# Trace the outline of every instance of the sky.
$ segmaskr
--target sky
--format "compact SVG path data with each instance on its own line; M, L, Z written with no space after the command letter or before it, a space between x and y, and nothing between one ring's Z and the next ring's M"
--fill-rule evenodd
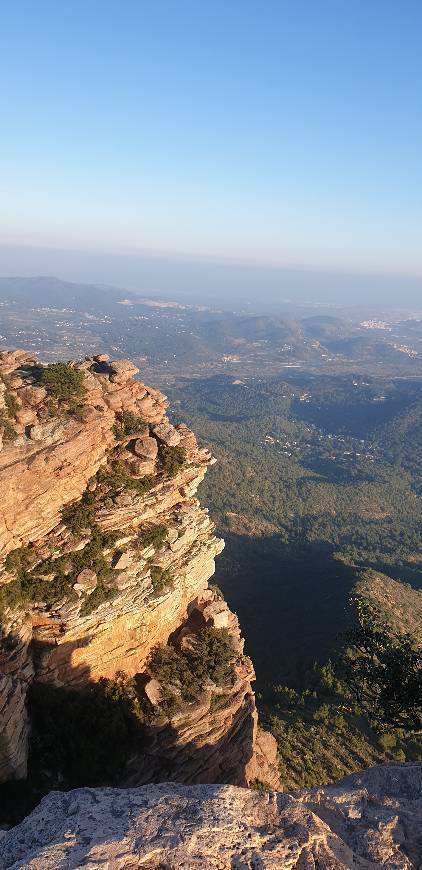
M1 135L0 140L0 243L8 252L16 250L16 274L22 248L69 250L111 255L173 255L194 260L275 265L298 269L422 276L422 3L418 0L210 0L60 0L2 0L0 58Z

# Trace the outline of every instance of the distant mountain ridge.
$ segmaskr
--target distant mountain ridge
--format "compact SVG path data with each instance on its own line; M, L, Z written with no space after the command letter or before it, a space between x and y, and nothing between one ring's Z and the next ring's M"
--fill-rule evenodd
M128 293L111 286L103 284L75 283L62 280L53 276L45 276L23 277L15 277L0 277L0 300L13 299L22 304L40 307L56 307L65 308L70 306L85 309L93 307L97 307L99 303L122 301Z

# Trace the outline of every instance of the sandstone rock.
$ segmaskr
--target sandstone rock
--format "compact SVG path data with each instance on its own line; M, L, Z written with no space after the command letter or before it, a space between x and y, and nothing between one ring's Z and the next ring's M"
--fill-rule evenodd
M128 552L123 552L117 559L112 566L117 570L124 570L129 567L132 561L132 555Z
M29 433L29 436L32 441L42 441L50 437L63 431L63 424L55 418L46 423L31 426Z
M93 356L94 361L98 363L108 362L109 360L109 355L105 353L101 354L98 354Z
M104 401L107 407L111 410L116 412L122 410L122 403L121 399L118 394L112 393L104 396Z
M258 782L276 790L280 788L280 782L278 774L278 758L277 743L273 735L257 726L254 736L254 745L253 754L246 766L246 778L249 785Z
M85 423L98 419L98 418L101 413L98 409L88 405L80 409L78 416L78 421Z
M23 405L27 406L36 407L43 403L47 396L47 390L41 386L33 387L29 385L17 390L17 397L21 400Z
M77 581L72 588L79 594L83 594L84 592L91 591L96 587L97 583L97 575L92 569L86 568L79 573L77 577Z
M132 458L129 463L129 467L132 474L137 477L149 476L154 474L155 470L155 460L144 458Z
M36 424L37 420L37 416L35 410L26 409L22 409L16 412L16 419L18 423L26 427L26 426Z
M149 701L153 706L157 706L161 703L162 697L162 688L160 683L155 679L150 679L146 684L144 688L145 694Z
M0 721L1 725L0 746L0 783L12 779L24 779L27 772L27 754L28 718L25 705L26 691L25 683L17 677L0 673Z
M128 360L122 360L114 360L109 363L109 367L112 373L110 380L113 382L124 382L130 379L139 372L139 369L132 363Z
M154 435L163 443L168 446L176 446L180 443L181 437L179 433L170 423L163 423L159 425L154 427L153 430Z
M177 541L179 534L178 536L178 532L176 528L169 528L167 534L167 540L171 546L173 544Z
M387 868L391 870L411 870L420 866L422 809L421 792L421 764L385 765L348 778L335 785L291 794L251 791L230 786L210 785L185 786L168 783L127 790L111 789L80 789L66 793L52 792L21 824L7 832L1 843L0 869L19 867L28 870L55 870L58 866L74 870L83 866L118 868L143 867L153 870L245 870L254 868L264 870L339 870Z
M13 389L17 389L22 386L23 382L23 380L21 377L13 376L10 379L9 383L9 387Z
M119 507L125 507L132 506L134 497L132 493L126 492L122 492L115 497L114 500L115 505Z
M202 612L202 614L207 623L218 629L223 628L227 628L229 624L229 611L225 602L221 600L213 602L205 607Z
M154 459L157 457L158 449L158 445L156 439L147 436L140 438L136 439L135 443L133 448L135 453L138 457L150 459Z
M32 364L35 362L35 358L30 354L23 350L13 350L11 351L4 351L0 352L0 370L1 374L6 375L11 373L27 364Z

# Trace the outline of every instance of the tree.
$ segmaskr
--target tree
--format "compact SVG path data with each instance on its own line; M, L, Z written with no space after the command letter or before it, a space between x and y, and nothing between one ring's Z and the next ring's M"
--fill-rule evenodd
M421 650L417 648L414 637L407 633L401 634L394 632L375 607L362 599L357 597L354 601L358 622L348 635L348 644L339 664L339 675L362 710L377 728L394 727L410 732L418 732L422 727L422 657Z
M84 386L84 375L82 371L74 368L66 363L59 362L50 364L41 371L41 382L46 388L49 394L59 402L74 402L77 400L82 400L86 394L86 390Z

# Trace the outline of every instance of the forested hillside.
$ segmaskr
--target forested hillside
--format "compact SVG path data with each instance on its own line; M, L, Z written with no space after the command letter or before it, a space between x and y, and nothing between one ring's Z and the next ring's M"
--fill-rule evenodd
M320 376L292 373L282 379L237 379L218 377L178 383L171 392L179 417L190 423L201 438L211 446L218 460L203 485L203 496L226 540L226 549L217 564L216 582L239 614L257 674L257 687L263 712L278 739L287 783L300 785L327 780L385 758L416 758L421 752L419 739L394 729L387 734L377 734L364 715L348 712L343 695L332 691L337 682L329 664L339 656L354 618L350 600L359 577L365 576L366 594L380 571L399 581L417 589L422 586L421 570L420 447L421 408L419 384L409 380L347 376Z

